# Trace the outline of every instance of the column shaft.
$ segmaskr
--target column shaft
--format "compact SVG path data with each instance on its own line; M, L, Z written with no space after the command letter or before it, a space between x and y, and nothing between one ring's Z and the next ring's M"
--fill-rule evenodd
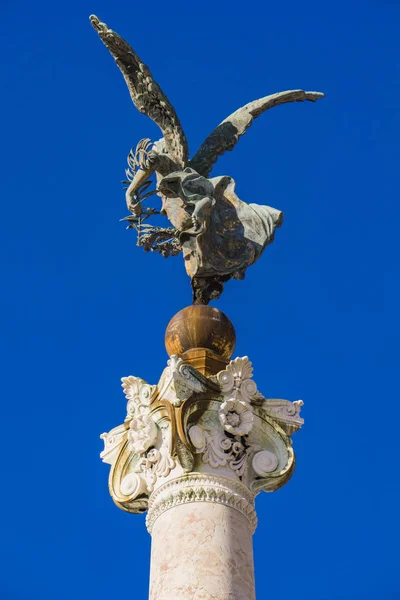
M248 519L236 509L222 504L205 502L194 502L176 506L165 511L155 521L152 530L152 541L150 587L150 600L255 600L252 534Z

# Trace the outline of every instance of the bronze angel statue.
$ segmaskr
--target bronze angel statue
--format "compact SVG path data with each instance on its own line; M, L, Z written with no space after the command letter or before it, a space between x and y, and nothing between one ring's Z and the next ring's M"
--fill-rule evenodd
M323 97L323 93L293 90L273 94L254 101L237 110L213 130L191 159L186 138L174 109L146 66L125 40L92 15L89 19L99 36L115 60L125 79L133 102L137 109L151 118L161 129L162 137L159 141L141 140L135 150L130 152L128 158L126 201L131 215L125 219L138 231L138 245L166 256L183 253L186 270L191 279L194 304L205 304L221 295L224 283L231 278L243 279L247 267L254 263L273 240L275 230L282 222L284 213L270 206L244 203L236 194L234 180L228 176L210 177L211 170L220 155L233 148L239 139L247 130L254 119L270 108L289 102L315 101ZM148 225L147 218L160 213L168 218L172 226L165 228ZM156 192L161 197L161 211L144 207L143 201ZM154 173L156 177L156 190L147 191Z

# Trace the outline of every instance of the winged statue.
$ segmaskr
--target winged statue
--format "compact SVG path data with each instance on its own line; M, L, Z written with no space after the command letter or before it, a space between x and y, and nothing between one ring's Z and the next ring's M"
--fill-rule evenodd
M92 14L90 22L115 60L125 80L132 100L137 109L152 119L161 128L162 138L154 143L147 139L141 140L128 156L126 203L130 214L127 218L129 228L135 228L138 234L138 244L148 251L158 252L165 257L182 253L186 270L191 279L194 304L205 304L220 296L225 282L232 278L243 279L247 268L255 262L274 238L275 229L282 224L283 214L280 210L264 205L246 203L237 197L235 180L228 176L210 177L211 171L219 156L232 149L257 117L272 107L291 102L315 101L324 96L321 92L293 90L272 94L249 103L229 116L211 132L191 159L187 140L175 110L153 77L151 72L125 40ZM165 215L172 226L164 227L149 224L148 219L157 214ZM143 202L156 193L161 199L161 210L146 207ZM155 177L155 189L149 189Z

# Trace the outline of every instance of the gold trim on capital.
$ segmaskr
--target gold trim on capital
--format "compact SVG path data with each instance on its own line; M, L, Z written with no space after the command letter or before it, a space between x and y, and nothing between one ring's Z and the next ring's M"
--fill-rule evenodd
M149 530L156 517L166 510L183 503L196 502L213 502L225 504L243 512L254 529L256 521L252 499L262 490L270 492L280 488L290 479L295 467L295 459L290 436L303 425L303 420L299 415L302 401L291 402L277 399L267 400L258 390L253 378L253 367L247 356L231 360L224 370L208 378L178 356L171 356L158 384L154 386L135 376L123 377L122 384L127 401L127 413L124 423L101 435L105 445L101 458L110 465L109 489L114 502L123 510L134 513L143 513L149 507ZM159 498L159 506L153 504Z

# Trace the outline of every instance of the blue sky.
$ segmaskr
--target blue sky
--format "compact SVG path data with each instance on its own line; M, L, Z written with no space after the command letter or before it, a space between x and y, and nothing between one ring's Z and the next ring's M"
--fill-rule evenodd
M101 464L99 434L123 421L125 406L119 378L132 374L156 384L167 358L162 339L170 317L191 302L190 286L180 256L166 260L135 248L135 234L118 221L126 212L121 181L129 148L143 137L159 138L157 127L133 108L122 77L87 20L93 12L131 42L173 102L184 126L192 153L214 126L241 105L272 92L296 88L325 91L324 101L279 107L260 117L235 149L219 160L212 174L234 176L242 200L269 204L285 212L285 222L274 243L241 282L230 282L217 306L229 315L237 330L237 355L248 355L253 362L258 388L267 396L304 400L305 428L293 437L299 465L290 483L278 492L256 498L260 523L254 538L258 600L398 599L399 480L396 406L399 374L398 185L400 5L392 0L369 2L273 2L256 0L249 4L223 1L144 3L71 0L68 4L3 0L1 46L1 165L2 228L0 258L3 291L0 301L3 378L1 543L0 597L5 600L102 600L120 593L134 599L147 598L150 542L142 516L127 515L114 506L107 491L108 466Z

